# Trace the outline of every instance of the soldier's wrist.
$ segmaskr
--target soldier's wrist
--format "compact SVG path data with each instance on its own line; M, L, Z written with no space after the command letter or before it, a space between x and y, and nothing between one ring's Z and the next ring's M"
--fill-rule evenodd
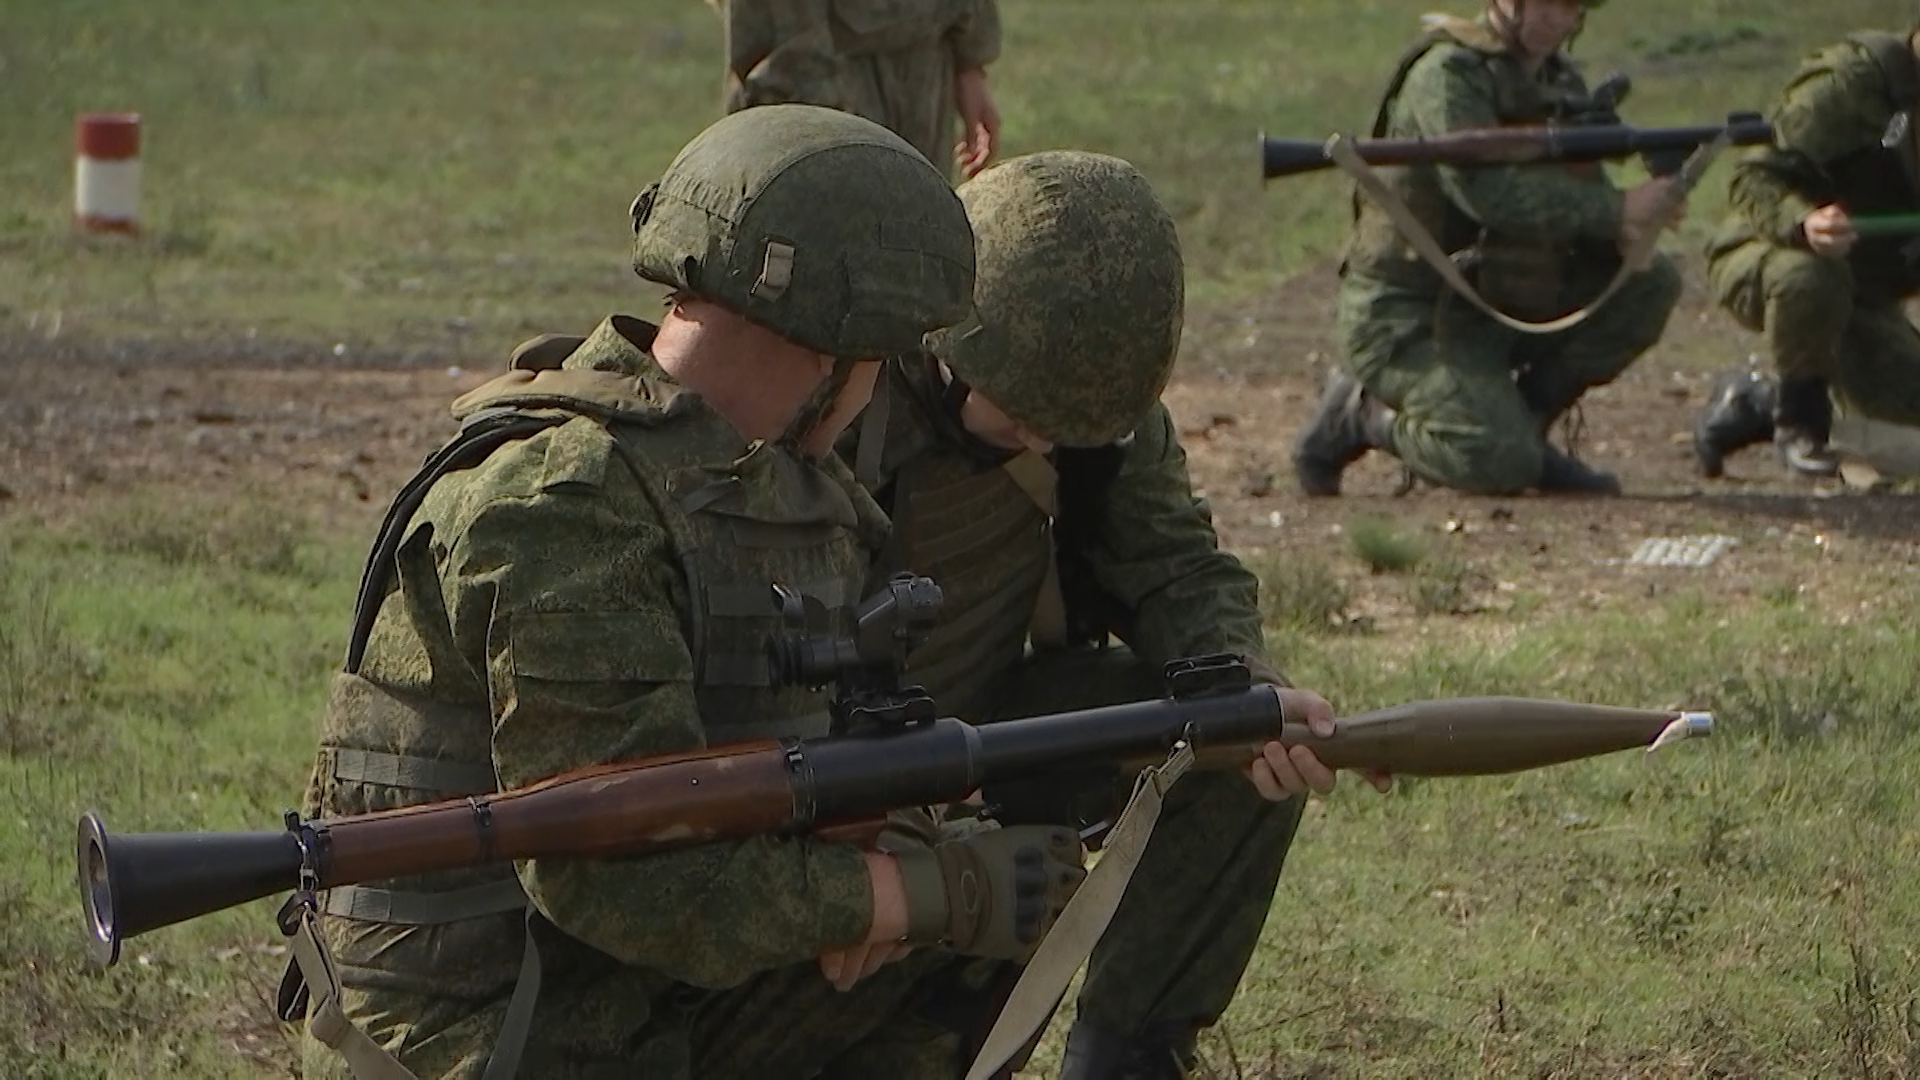
M947 883L939 858L931 847L912 847L895 852L890 856L897 868L904 908L901 934L896 940L912 944L934 944L943 941L950 929L950 912Z
M883 852L865 852L864 856L869 872L872 903L872 915L864 941L869 944L900 941L908 938L911 921L912 903L908 895L903 873L896 855Z

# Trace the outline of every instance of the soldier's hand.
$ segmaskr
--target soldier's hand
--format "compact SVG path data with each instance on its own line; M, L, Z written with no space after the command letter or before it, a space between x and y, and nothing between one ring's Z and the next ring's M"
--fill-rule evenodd
M1833 258L1844 258L1859 237L1846 211L1836 204L1828 204L1809 213L1801 222L1809 249L1821 256Z
M939 943L962 955L1022 960L1030 956L1086 876L1084 848L1073 829L1049 825L1025 825L990 829L931 847L911 846L896 852L909 917L905 943Z
M970 178L982 170L997 150L1000 125L1000 118L984 69L975 67L962 70L955 74L953 86L955 107L962 121L961 141L955 147L955 155L964 177Z
M1336 775L1305 745L1290 746L1276 741L1263 745L1260 754L1246 767L1245 774L1263 798L1276 802L1303 795L1310 791L1328 795L1336 785ZM1279 691L1285 717L1305 723L1316 736L1329 737L1336 731L1333 708L1318 693L1285 687ZM1392 788L1391 774L1375 770L1361 770L1374 788L1383 793Z
M817 959L823 976L838 990L845 992L886 965L905 957L913 951L913 946L899 942L862 943L825 953Z
M1677 177L1654 177L1624 191L1620 233L1616 243L1622 254L1627 255L1650 234L1669 228L1683 218L1685 209L1684 189L1678 187ZM1652 261L1653 247L1649 245L1634 270L1643 270Z

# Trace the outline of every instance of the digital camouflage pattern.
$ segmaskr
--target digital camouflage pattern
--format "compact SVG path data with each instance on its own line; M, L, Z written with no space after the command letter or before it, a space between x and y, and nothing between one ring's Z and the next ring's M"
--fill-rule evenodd
M510 373L460 402L460 413L504 406L582 413L437 482L411 524L398 556L398 588L380 608L359 681L414 709L341 707L366 698L336 694L317 761L307 812L335 816L425 800L421 792L361 778L341 766L361 751L491 767L502 787L519 787L564 770L754 737L824 734L828 721L814 692L770 689L761 642L782 627L770 596L774 580L835 605L852 601L886 523L838 462L813 463L767 443L746 445L727 423L658 368L644 352L652 328L619 316L602 324L556 371ZM855 846L766 836L634 860L525 861L517 878L544 918L545 979L525 1073L560 1076L593 1063L667 1076L689 1052L686 1003L860 938L871 918L867 869ZM522 916L511 912L420 927L331 917L323 924L342 971L348 1015L421 1075L467 1075L486 1059L520 963ZM491 870L374 885L411 893L469 887Z
M878 125L845 113L804 105L785 105L725 116L686 145L656 184L640 195L633 206L635 272L645 279L708 298L816 351L843 358L876 359L918 349L924 333L960 320L970 308L974 266L972 233L964 209L946 181L906 142Z
M1128 162L1098 153L1060 151L1025 155L991 167L958 188L977 236L974 317L929 335L928 348L966 382L1029 430L1058 445L1097 446L1121 438L1158 398L1171 375L1183 323L1184 271L1175 223L1144 177Z
M1096 408L1074 419L1103 431L1130 431L1078 555L1105 600L1125 612L1125 648L1026 648L1052 588L1059 458L988 447L959 424L957 402L932 355L889 363L883 391L892 403L875 480L895 524L879 574L907 567L941 582L945 596L940 622L909 659L909 673L950 713L979 722L1161 696L1159 670L1170 659L1232 651L1252 658L1263 677L1283 681L1266 667L1255 576L1219 547L1206 503L1194 494L1171 415L1159 401L1103 394L1084 399ZM1238 774L1194 773L1181 779L1114 922L1095 950L1078 1006L1080 1020L1125 1035L1165 1032L1183 1045L1224 1011L1252 954L1298 819L1299 803L1268 804ZM1040 216L1034 207L980 198L967 202L979 239L980 292L1003 311L1005 357L976 357L983 368L1034 373L1083 392L1089 383L1122 378L1121 361L1145 368L1136 386L1162 386L1178 337L1162 328L1140 327L1144 340L1127 344L1087 315L1076 283L1035 273L1001 244L1033 245L1071 265L1093 268L1111 250L1170 266L1178 241L1162 232L1167 251L1143 251L1101 231L1131 227L1120 213ZM1125 792L1111 773L1085 777L1086 796L1062 802L1105 807ZM1043 381L1019 381L994 402L1017 417L1036 386L1051 400L1058 390ZM1140 189L1122 185L1075 189L1098 210L1107 200L1133 201ZM1006 173L1042 207L1060 196L1019 171ZM856 424L841 451L857 460L864 431ZM1005 269L1024 288L997 292L993 277ZM1106 317L1130 327L1131 314L1107 308ZM1018 229L993 220L1007 213Z
M1396 413L1390 449L1413 473L1436 484L1484 494L1523 491L1541 478L1544 428L1590 389L1613 380L1659 338L1680 292L1679 274L1664 255L1631 279L1598 313L1579 326L1553 335L1520 335L1494 322L1454 295L1372 204L1359 200L1337 308L1337 331L1347 369ZM1519 317L1546 318L1571 312L1598 294L1619 267L1617 245L1623 195L1597 167L1461 167L1427 164L1379 170L1449 252L1475 247L1477 285L1490 302ZM1448 20L1420 43L1382 99L1378 135L1409 137L1517 123L1539 123L1587 96L1586 85L1569 61L1557 55L1530 78L1484 21Z
M725 108L729 113L768 104L804 103L848 111L885 126L910 142L945 175L951 175L956 123L951 90L956 71L984 67L999 57L1001 36L998 0L709 0L722 15L727 59Z
M1912 237L1864 237L1843 260L1819 256L1808 250L1799 225L1810 211L1837 201L1854 214L1920 210L1920 190L1914 186L1915 146L1912 135L1894 149L1881 146L1894 114L1920 107L1914 96L1920 82L1910 55L1892 35L1880 35L1894 70L1861 41L1848 40L1818 51L1796 72L1771 112L1775 145L1749 151L1736 166L1730 185L1731 211L1708 249L1710 282L1716 301L1746 328L1764 334L1775 368L1784 377L1818 377L1860 414L1894 423L1920 424L1920 339L1900 305L1920 290L1920 280L1901 249Z

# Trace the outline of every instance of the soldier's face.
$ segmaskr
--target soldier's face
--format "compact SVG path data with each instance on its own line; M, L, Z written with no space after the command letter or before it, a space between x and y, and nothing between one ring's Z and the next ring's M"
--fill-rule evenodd
M1560 50L1568 39L1580 28L1583 10L1580 0L1497 0L1497 6L1510 25L1514 26L1519 45L1530 57L1545 58Z
M749 438L770 438L782 431L833 370L833 356L811 350L723 306L687 293L670 294L650 352L663 369L697 392ZM874 362L856 363L827 414L800 443L803 451L822 456L871 398L881 364Z

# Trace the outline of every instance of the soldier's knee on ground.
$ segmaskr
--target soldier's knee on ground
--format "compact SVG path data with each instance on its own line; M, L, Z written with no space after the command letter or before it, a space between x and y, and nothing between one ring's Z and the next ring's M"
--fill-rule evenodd
M1536 429L1526 428L1512 431L1486 431L1448 437L1440 441L1449 444L1447 456L1454 459L1453 476L1439 478L1448 486L1475 495L1512 495L1525 491L1539 479L1543 464L1542 448Z

